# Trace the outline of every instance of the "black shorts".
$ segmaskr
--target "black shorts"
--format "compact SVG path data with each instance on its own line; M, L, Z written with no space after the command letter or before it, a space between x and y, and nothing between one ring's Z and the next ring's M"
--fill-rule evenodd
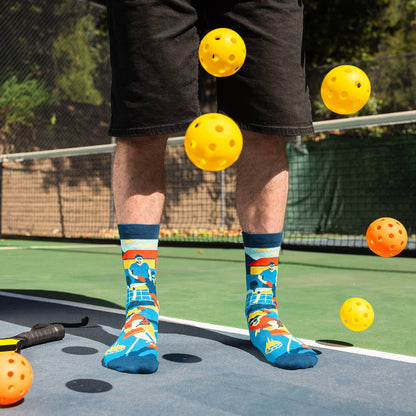
M220 27L231 28L241 35L246 44L247 56L243 67L234 75L216 80L216 96L218 111L228 115L243 129L261 133L288 136L304 135L313 132L309 95L306 83L303 43L303 3L299 0L108 0L108 11L112 72L112 89L111 94L112 112L110 134L117 137L129 137L176 133L184 131L193 120L201 113L198 96L200 66L198 56L198 50L201 37L211 30Z

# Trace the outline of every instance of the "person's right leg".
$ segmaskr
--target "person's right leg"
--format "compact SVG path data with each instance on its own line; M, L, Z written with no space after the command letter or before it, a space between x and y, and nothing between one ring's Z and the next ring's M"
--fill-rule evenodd
M155 0L140 1L118 0L108 0L108 13L112 75L112 88L111 95L112 113L109 134L118 138L113 175L114 199L119 229L125 276L127 283L126 321L116 342L105 354L104 365L122 372L147 373L156 371L158 366L157 353L157 327L159 306L155 286L157 251L160 222L164 200L164 154L168 135L184 131L199 113L198 98L198 61L197 52L199 40L196 27L198 16L193 0L174 0L166 3Z
M118 139L115 156L113 173L114 199L117 216L125 275L127 284L126 321L117 340L107 351L104 356L104 365L115 370L132 373L152 373L158 369L157 341L159 306L156 290L156 268L159 227L164 201L164 154L167 140L167 136Z
M166 135L134 138L119 138L117 142L113 171L114 202L118 223L159 224L163 208L165 187L164 182L164 156L167 139Z

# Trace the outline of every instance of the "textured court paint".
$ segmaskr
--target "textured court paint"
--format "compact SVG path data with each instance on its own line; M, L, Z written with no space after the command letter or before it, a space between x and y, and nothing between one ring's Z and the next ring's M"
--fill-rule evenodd
M416 357L373 350L358 348L350 346L331 345L327 342L317 342L312 340L302 339L303 342L318 350L325 349L355 354L403 362L407 363L416 364ZM122 310L70 301L49 299L5 292L0 292L0 296L10 297L10 298L26 300L66 306L77 308L84 308L88 310L124 315L125 312ZM198 328L219 333L231 334L249 337L249 330L231 327L212 324L169 317L164 316L160 316L160 321L166 323L170 323L188 327ZM106 331L116 336L119 334L119 330L108 327L104 327Z
M416 343L413 317L416 313L416 305L413 298L416 286L416 259L400 257L390 258L381 258L377 256L351 255L282 250L279 267L279 296L280 316L287 326L298 336L305 339L339 341L352 344L356 347L416 356ZM158 270L159 287L158 291L162 315L178 318L245 329L244 306L245 291L244 274L244 254L242 249L172 248L160 247ZM120 285L122 266L120 260L120 248L62 243L68 248L56 250L49 246L61 246L56 243L26 241L19 246L45 246L45 249L27 250L0 250L0 290L17 290L22 293L31 294L41 291L55 291L53 297L107 306L124 308L125 295ZM345 300L355 296L363 297L371 303L375 311L375 319L371 328L360 333L354 333L343 326L339 318L339 309ZM192 298L192 303L169 295L180 287L185 298ZM17 246L14 241L2 240L0 246ZM45 292L41 296L51 296Z
M125 374L105 369L101 363L102 354L119 332L119 324L124 318L121 313L101 312L77 305L71 306L2 297L0 301L2 307L1 333L18 333L26 330L34 322L45 322L49 316L67 322L75 317L90 315L90 325L82 328L68 328L65 338L61 341L43 344L23 351L36 372L36 379L22 404L5 410L7 415L20 416L38 416L48 414L63 416L79 416L124 414L129 415L137 414L138 396L140 400L140 414L180 416L199 414L206 416L238 416L259 413L258 408L268 415L327 416L344 415L410 416L416 407L414 364L322 348L319 365L305 371L289 371L276 369L259 356L249 342L247 336L224 332L216 332L215 328L195 327L188 322L184 324L161 322L160 341L161 365L158 373L142 376ZM69 347L73 353L74 346L80 351L97 352L90 355L67 353ZM34 314L14 313L20 304L22 311L32 310ZM190 362L182 359L186 357L194 357Z

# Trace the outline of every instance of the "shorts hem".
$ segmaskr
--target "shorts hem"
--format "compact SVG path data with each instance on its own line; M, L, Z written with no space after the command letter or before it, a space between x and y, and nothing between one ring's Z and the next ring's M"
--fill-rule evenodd
M286 137L295 136L301 136L308 135L314 133L314 129L312 124L305 126L285 126L265 125L261 125L257 124L240 122L236 120L233 120L238 124L240 128L245 130L262 134L266 134L282 136Z
M193 120L193 119L187 122L183 122L172 124L167 124L155 126L138 127L130 128L118 128L110 127L109 131L109 135L115 137L141 137L161 135L167 135L171 134L184 132L186 130Z

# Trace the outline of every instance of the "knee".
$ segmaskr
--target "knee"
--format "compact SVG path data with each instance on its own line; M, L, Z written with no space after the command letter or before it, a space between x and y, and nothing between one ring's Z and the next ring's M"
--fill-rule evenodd
M130 137L117 138L117 152L120 154L126 154L133 158L138 157L142 158L146 155L151 155L154 157L158 157L162 158L164 154L167 143L168 137L167 135L162 135L158 136Z
M243 130L243 152L252 159L259 157L267 161L269 158L273 160L280 158L286 159L286 149L285 138L282 136L265 134Z

